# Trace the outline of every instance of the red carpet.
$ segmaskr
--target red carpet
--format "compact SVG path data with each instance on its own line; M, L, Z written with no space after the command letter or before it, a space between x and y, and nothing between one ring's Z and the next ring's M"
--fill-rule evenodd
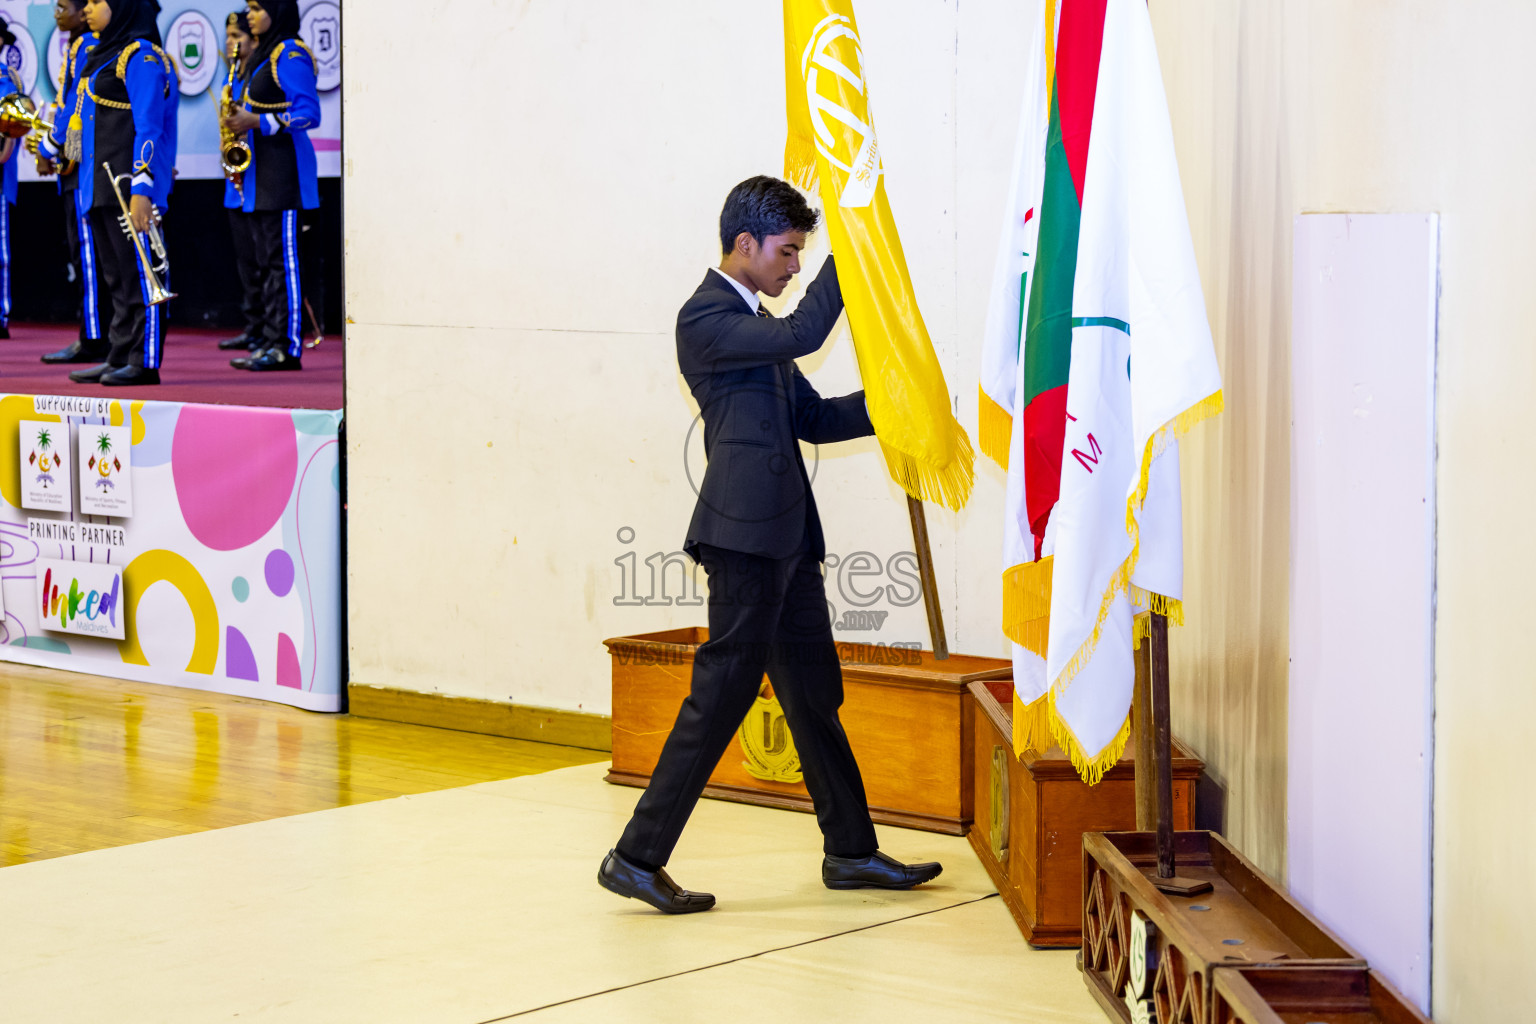
M76 338L78 328L72 325L11 324L11 340L0 340L0 393L43 395L74 395L268 407L334 410L342 408L344 355L340 335L328 336L320 347L304 351L302 371L257 373L232 369L228 360L241 352L220 352L216 342L237 332L172 327L168 333L159 386L110 388L94 384L78 384L68 380L68 372L80 366L50 366L39 362L41 355L64 348Z

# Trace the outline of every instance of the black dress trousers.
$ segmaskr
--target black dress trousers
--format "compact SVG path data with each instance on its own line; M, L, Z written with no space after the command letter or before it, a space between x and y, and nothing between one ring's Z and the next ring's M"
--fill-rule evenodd
M241 307L243 335L258 341L262 340L266 315L265 281L258 254L254 217L240 209L227 209L236 261L236 268L241 287Z
M111 298L111 321L103 326L111 344L105 361L114 367L160 368L166 330L164 306L148 306L145 296L147 286L137 248L121 226L117 209L99 205L90 210L92 228L98 242L100 280L103 294ZM140 241L151 258L147 236L140 234ZM160 282L167 288L172 287L168 277Z
M824 839L825 853L841 856L866 856L878 848L860 772L837 714L843 700L842 675L832 633L821 568L807 541L790 558L774 559L699 544L699 557L709 577L709 640L697 650L691 685L650 782L617 846L629 859L664 866L709 778L757 696L765 671L785 712Z

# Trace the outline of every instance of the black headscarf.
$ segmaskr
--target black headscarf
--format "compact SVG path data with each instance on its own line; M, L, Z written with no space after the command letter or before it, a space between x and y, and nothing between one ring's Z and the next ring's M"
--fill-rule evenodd
M7 47L15 46L17 42L17 38L10 30L8 20L2 15L0 15L0 45Z
M272 52L280 42L300 37L301 20L298 0L258 0L262 8L271 18L271 26L268 31L259 35L257 48L252 56L249 66L253 69L258 68L270 58Z
M249 25L247 9L243 9L229 14L226 19L226 27L231 23L235 25L242 34L249 36L253 36Z
M159 47L164 43L156 20L160 10L159 0L108 0L112 13L111 20L91 54L82 73L83 78L90 79L101 68L116 61L122 50L135 40L146 40Z

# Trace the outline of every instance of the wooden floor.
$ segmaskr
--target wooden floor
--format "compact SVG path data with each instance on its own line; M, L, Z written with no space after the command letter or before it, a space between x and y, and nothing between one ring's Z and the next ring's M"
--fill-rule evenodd
M606 760L608 753L339 715L313 713L256 700L0 663L0 867L404 795L433 791Z

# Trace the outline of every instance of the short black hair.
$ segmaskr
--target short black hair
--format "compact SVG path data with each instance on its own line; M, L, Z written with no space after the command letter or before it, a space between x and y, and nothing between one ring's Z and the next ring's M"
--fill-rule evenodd
M731 251L740 232L748 232L760 246L765 238L795 230L807 233L814 231L819 222L819 214L809 206L802 194L786 181L759 174L736 185L727 196L720 217L720 235L723 254Z

